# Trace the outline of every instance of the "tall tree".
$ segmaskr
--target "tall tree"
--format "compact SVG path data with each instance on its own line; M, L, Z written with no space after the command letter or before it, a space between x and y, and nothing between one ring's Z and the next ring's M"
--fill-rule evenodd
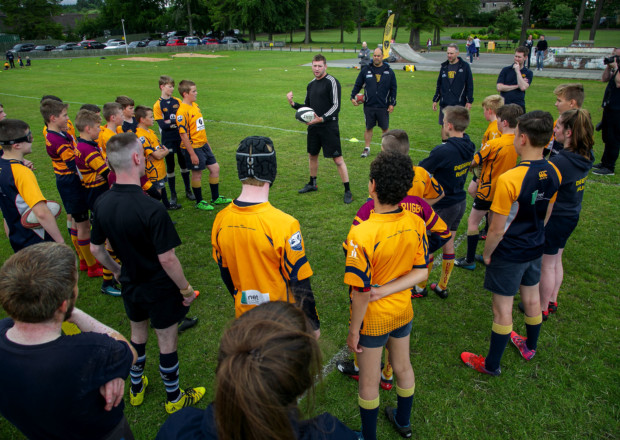
M340 43L344 43L344 34L345 30L348 32L352 32L354 28L354 22L353 18L356 13L356 7L355 0L332 0L329 4L329 10L333 18L335 23L337 23L340 29Z
M310 0L306 0L305 17L305 35L304 44L310 44L311 40L310 19Z
M586 5L587 0L582 0L579 13L578 16L573 36L573 41L579 40L579 36L583 19L585 13Z
M497 19L495 24L497 27L500 35L505 36L506 41L510 38L510 34L514 32L518 28L520 21L514 9L509 9L500 14Z
M102 20L102 24L108 28L120 28L122 18L125 22L125 28L128 33L151 32L157 31L157 25L161 16L165 13L164 8L166 0L134 0L130 1L122 0L106 0L101 10L100 19Z
M531 4L531 0L524 0L523 9L522 19L522 23L520 37L519 41L521 44L525 42L527 38L527 31L530 26Z
M62 26L52 21L51 17L60 13L61 9L60 4L60 0L0 0L0 9L6 16L4 20L5 26L18 34L24 39L42 39L48 37L60 38L62 34Z
M593 20L593 22L589 37L589 40L594 40L597 29L600 21L601 13L604 1L605 0L596 0L596 8Z

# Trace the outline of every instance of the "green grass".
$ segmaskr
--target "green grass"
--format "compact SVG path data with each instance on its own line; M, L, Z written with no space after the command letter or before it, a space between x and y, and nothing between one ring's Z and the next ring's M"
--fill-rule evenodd
M571 439L619 437L619 308L617 287L620 283L617 259L620 234L615 221L620 217L618 177L589 177L581 220L564 255L565 273L559 312L543 325L537 356L527 364L511 346L506 349L500 378L484 377L463 366L458 356L464 349L486 354L492 320L491 295L482 288L483 269L468 273L455 268L450 283L450 297L445 301L433 296L414 302L415 317L412 335L412 362L418 379L412 419L415 438L468 439ZM23 119L30 123L36 136L32 159L43 191L48 198L58 199L49 159L44 150L37 99L44 94L55 94L72 103L69 114L73 117L82 103L104 104L122 93L133 97L137 104L152 105L158 97L157 78L162 74L198 82L198 102L207 120L207 134L221 166L221 193L232 197L239 193L234 152L240 140L249 135L271 136L278 152L279 174L271 193L271 203L299 219L314 275L312 281L322 322L321 346L325 364L345 346L348 320L348 295L345 287L341 243L367 191L368 160L358 158L363 144L342 142L355 200L351 207L342 204L342 186L332 161L320 159L318 180L320 191L302 196L296 193L308 178L305 127L296 122L284 96L291 89L299 102L312 75L309 68L300 66L311 59L311 54L250 52L232 53L217 59L182 58L154 63L124 61L115 57L37 61L34 68L0 72L3 87L0 99L10 117ZM214 215L194 210L191 203L180 197L185 209L171 213L184 244L176 250L189 280L202 293L190 311L201 319L198 326L180 337L181 386L206 385L208 392L200 407L204 408L213 396L213 383L219 337L228 322L234 317L233 305L211 257L210 232ZM440 141L436 114L430 108L437 73L396 71L399 84L398 105L391 118L391 127L407 129L412 142L411 156L416 164ZM156 341L153 334L149 343L146 373L152 379L143 407L125 407L126 414L138 439L152 439L165 419L163 384L158 378ZM355 429L360 425L357 407L357 383L333 371L326 375L317 397L315 413L329 411ZM129 325L120 300L99 294L99 281L81 277L78 306L129 337ZM330 69L342 84L344 102L340 125L342 138L363 138L363 112L346 101L358 72L354 69ZM496 76L475 75L475 102L469 134L478 143L486 127L479 102L495 90ZM544 109L556 116L553 90L562 80L536 78L527 94L527 109ZM600 121L604 83L585 80L586 100L584 106L592 111L594 122ZM6 421L0 419L0 439L22 439ZM395 434L380 415L379 439L395 439ZM12 254L7 238L0 238L0 262ZM381 406L396 403L396 393L381 391ZM599 159L604 147L597 131L595 153ZM515 331L524 331L523 318L515 313ZM457 249L457 257L465 254L464 244ZM440 273L437 267L431 277L434 282ZM464 234L464 221L457 235ZM374 144L371 159L379 149Z
M357 42L357 30L351 33L344 33L344 44L340 43L340 30L336 29L313 30L311 34L313 43L309 46L315 47L338 48L358 48L361 46ZM595 39L595 47L616 47L620 38L620 29L602 29L597 31ZM544 34L548 37L559 37L558 41L552 38L549 43L553 47L569 46L572 41L573 30L543 29ZM362 41L367 41L370 48L376 44L380 44L383 38L383 28L362 28ZM454 33L469 30L474 34L484 26L476 27L447 27L442 30L441 37L449 37ZM400 27L395 40L396 43L408 43L410 32L404 27ZM293 33L293 46L303 45L305 34L303 29ZM285 41L290 44L290 32L281 34L274 34L273 41ZM428 38L433 38L432 32L424 31L420 33L420 42L424 47ZM590 29L580 30L579 40L588 40ZM512 50L496 50L496 52L512 53ZM449 44L452 40L442 40L442 44ZM267 36L260 35L258 39L266 39Z

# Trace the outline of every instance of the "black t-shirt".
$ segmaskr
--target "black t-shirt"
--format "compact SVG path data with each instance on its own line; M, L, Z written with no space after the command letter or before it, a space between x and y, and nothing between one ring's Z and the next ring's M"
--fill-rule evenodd
M543 51L547 50L548 46L548 42L545 40L539 40L536 47L537 49L537 51Z
M91 242L96 245L104 244L107 238L122 263L120 282L124 284L150 284L156 285L172 282L159 262L158 256L180 245L181 241L165 208L161 203L145 195L139 185L127 185L115 183L111 189L97 199L94 207Z
M134 356L127 344L98 333L82 333L70 336L62 336L51 342L32 346L17 344L7 339L6 333L14 324L11 319L2 319L0 326L0 413L30 439L60 440L85 439L103 439L119 424L123 416L124 402L110 411L104 411L105 401L99 390L100 386L116 378L127 379Z
M313 109L316 114L324 119L324 122L337 121L340 109L341 89L340 83L332 76L328 74L319 80L314 79L307 85L307 93L304 105ZM298 103L295 108L302 107Z

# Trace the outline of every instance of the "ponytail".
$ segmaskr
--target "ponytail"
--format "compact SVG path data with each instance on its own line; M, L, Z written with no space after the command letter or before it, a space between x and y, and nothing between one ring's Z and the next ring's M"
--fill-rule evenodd
M590 158L592 149L594 144L594 130L590 114L586 109L572 109L563 113L560 117L560 121L565 130L570 129L572 132L567 150L574 152L586 158Z

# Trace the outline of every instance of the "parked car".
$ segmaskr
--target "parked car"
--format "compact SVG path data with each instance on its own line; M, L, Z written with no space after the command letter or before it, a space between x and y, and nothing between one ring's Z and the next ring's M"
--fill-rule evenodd
M21 44L17 44L10 50L15 53L22 52L27 52L32 51L35 47L35 45L31 43L19 43Z
M186 43L184 43L184 39L181 37L172 37L174 38L170 38L167 43L166 46L186 46Z
M110 39L108 40L107 40L105 44L106 44L106 46L113 42L124 42L124 40L120 39Z
M71 42L60 45L51 51L57 52L62 51L76 50L80 50L84 49L83 47L79 46L79 44L74 42Z
M149 41L147 45L149 47L153 47L166 46L167 42L166 40L151 40L153 41Z
M51 51L57 47L53 45L38 45L31 51L34 52L38 52Z
M115 50L124 48L126 45L124 41L111 41L105 48L105 50Z
M130 48L144 47L148 44L143 41L133 41L128 44L129 49Z
M181 30L177 30L179 31L172 31L167 33L166 36L169 39L174 37L181 38L188 36L188 35L187 31Z
M193 36L194 37L185 37L184 39L184 43L189 46L195 46L200 45L202 44L201 40L197 37Z
M228 36L226 36L221 39L220 44L225 44L233 46L237 46L242 44L241 43L237 38Z
M202 39L202 44L207 45L215 45L219 44L219 40L217 38L213 38L206 37Z
M106 46L106 44L99 42L95 40L85 40L79 43L79 45L85 49L104 49Z

